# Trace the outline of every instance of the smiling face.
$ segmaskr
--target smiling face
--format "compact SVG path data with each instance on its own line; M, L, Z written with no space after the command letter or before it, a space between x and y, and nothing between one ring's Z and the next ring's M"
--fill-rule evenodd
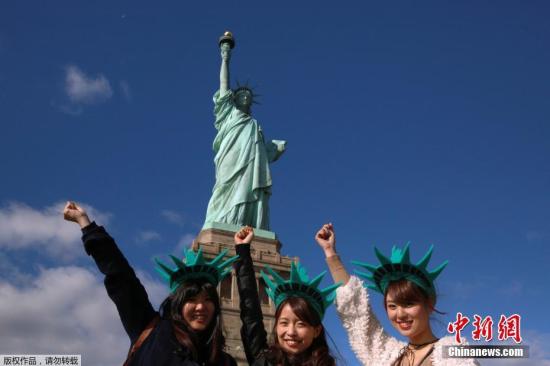
M311 346L313 342L321 333L322 329L322 325L314 326L304 320L299 318L293 310L292 305L288 302L280 306L277 313L275 331L277 339L277 342L284 352L291 354L298 354L304 352Z
M430 300L417 286L406 280L402 280L391 284L388 287L385 298L385 306L389 320L394 328L402 335L408 338L410 342L415 344L422 343L433 338L433 336L429 322L429 318L433 310L433 300Z
M203 290L197 295L191 298L185 302L182 308L182 315L184 320L191 329L198 332L203 331L208 328L215 315L215 306L213 301L209 296L206 291Z
M431 333L429 322L429 318L431 311L427 306L419 303L408 303L402 304L395 302L391 296L387 296L386 301L386 308L388 316L393 326L404 336L410 339L412 343L418 343L414 340L421 338L426 334Z

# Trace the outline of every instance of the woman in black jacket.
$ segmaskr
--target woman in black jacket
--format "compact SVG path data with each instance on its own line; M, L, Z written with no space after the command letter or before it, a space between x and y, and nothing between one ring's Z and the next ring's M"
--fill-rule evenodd
M273 280L262 273L262 278L266 281L268 294L276 305L275 322L272 332L273 344L268 344L258 294L253 264L250 252L250 244L253 238L253 228L244 226L234 237L236 248L239 258L235 264L240 301L240 313L242 323L241 334L246 356L250 365L257 366L335 366L335 359L331 354L326 340L322 319L325 310L330 304L334 297L334 291L339 284L331 286L323 291L317 288L322 275L310 281L305 274L304 270L297 264L292 263L290 280L284 280L278 274L266 267L272 276Z
M219 298L215 287L227 271L223 268L232 261L219 264L221 256L208 263L204 262L201 253L187 252L187 264L173 258L178 268L171 269L158 261L159 271L170 283L171 293L161 305L160 312L156 312L149 301L146 291L114 241L103 228L90 221L86 212L73 202L68 202L64 209L64 219L80 224L83 234L82 238L86 252L93 257L99 269L105 276L104 283L109 296L115 304L124 327L131 341L131 346L125 366L198 366L236 366L235 360L223 351L225 344L222 328Z

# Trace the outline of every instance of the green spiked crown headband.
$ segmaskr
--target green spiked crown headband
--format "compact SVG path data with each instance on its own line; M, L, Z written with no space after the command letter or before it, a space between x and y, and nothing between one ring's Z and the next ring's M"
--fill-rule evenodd
M322 320L326 309L333 301L336 295L335 290L341 284L338 283L321 290L318 287L327 271L323 272L310 281L305 269L298 263L291 262L291 268L290 277L287 281L277 273L269 266L265 266L265 268L273 278L273 282L267 274L262 271L260 273L267 286L266 291L268 295L273 301L277 309L288 297L300 297L306 300L318 314Z
M420 261L415 264L410 262L409 243L407 243L403 249L393 246L390 259L386 257L375 247L375 253L381 264L377 266L362 262L352 261L352 263L370 271L370 273L355 271L359 276L364 278L372 283L365 285L369 288L384 294L390 282L405 279L414 283L426 292L429 296L435 296L435 292L434 281L449 262L445 261L432 271L427 271L427 266L432 254L433 248L433 244Z
M230 258L222 262L222 260L228 251L228 249L224 249L215 258L208 262L203 258L202 247L196 253L191 249L184 250L185 260L183 261L172 255L169 255L177 268L170 268L155 257L155 261L158 267L154 267L164 279L168 281L171 292L175 292L178 287L186 281L191 280L203 279L215 286L226 276L231 272L231 265L238 259L238 255Z

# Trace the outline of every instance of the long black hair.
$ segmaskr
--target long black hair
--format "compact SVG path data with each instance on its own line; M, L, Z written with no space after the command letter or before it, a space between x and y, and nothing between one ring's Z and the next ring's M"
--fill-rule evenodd
M225 346L225 338L222 331L223 327L221 319L221 313L220 302L216 287L207 281L198 279L200 280L195 280L187 281L180 285L174 293L167 297L161 305L162 316L171 320L173 325L175 335L179 343L189 350L195 360L207 361L210 364L216 364L223 360L223 350ZM212 301L215 307L214 315L209 325L204 331L198 332L190 328L183 316L183 308L186 302L196 297L201 293L205 293L208 299Z

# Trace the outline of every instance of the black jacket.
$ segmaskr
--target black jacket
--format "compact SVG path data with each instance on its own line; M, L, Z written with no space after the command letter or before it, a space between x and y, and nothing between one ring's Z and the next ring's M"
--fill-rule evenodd
M107 233L104 228L93 223L84 229L82 238L86 252L93 257L99 269L105 276L104 282L108 294L115 304L124 327L133 345L139 336L152 319L158 315L150 303L145 289L112 238ZM178 342L174 333L171 320L163 317L137 351L128 366L190 366L205 365L204 362L193 360L191 353ZM235 360L229 355L224 353L224 359L218 366L236 366Z
M241 332L241 336L247 360L250 365L257 366L270 366L271 364L266 358L266 353L268 349L267 338L267 334L265 330L261 308L258 293L253 263L250 253L250 244L241 244L236 246L236 252L239 256L238 261L234 265L237 277L237 282L240 301L240 315L242 323Z

